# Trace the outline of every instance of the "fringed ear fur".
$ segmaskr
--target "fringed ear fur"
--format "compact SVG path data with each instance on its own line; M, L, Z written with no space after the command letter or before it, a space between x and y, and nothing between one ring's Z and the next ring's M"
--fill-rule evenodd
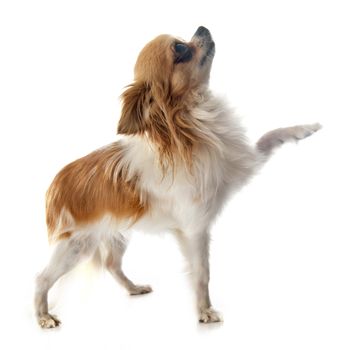
M140 83L136 82L136 83L129 85L126 91L122 94L122 98L123 104L121 115L118 126L118 133L127 135L141 133L145 130L146 125L145 118L145 111L149 103L149 89L145 83Z
M121 115L118 126L118 133L122 134L131 135L147 133L149 139L157 146L159 154L159 161L163 169L174 166L176 157L181 158L190 169L192 165L193 148L195 144L208 144L210 141L206 134L202 133L197 121L189 116L182 103L175 103L176 101L167 102L168 88L161 85L149 85L146 83L137 81L129 86L122 95L123 105Z

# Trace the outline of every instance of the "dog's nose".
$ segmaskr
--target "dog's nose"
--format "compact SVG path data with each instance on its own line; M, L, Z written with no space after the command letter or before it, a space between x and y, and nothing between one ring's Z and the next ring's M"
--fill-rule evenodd
M210 33L208 29L203 26L200 26L195 33L194 36L203 37L211 36L210 35Z

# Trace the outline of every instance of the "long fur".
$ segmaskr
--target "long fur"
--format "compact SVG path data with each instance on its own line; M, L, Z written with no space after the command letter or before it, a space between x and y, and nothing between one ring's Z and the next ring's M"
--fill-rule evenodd
M278 129L265 134L254 147L248 142L237 118L222 100L212 95L208 88L209 75L215 47L209 31L201 26L188 44L169 35L161 35L152 41L141 51L135 67L135 80L122 94L123 106L117 131L123 138L67 165L56 176L47 193L47 224L50 241L56 244L56 249L48 265L38 278L35 299L36 314L39 323L44 329L59 326L58 318L48 313L47 300L48 292L56 280L71 269L84 258L90 257L103 248L106 252L105 266L118 281L132 294L149 293L152 287L136 285L125 276L121 268L122 258L126 248L130 230L137 229L152 231L172 231L176 236L192 270L200 322L215 322L221 320L220 316L211 306L208 288L209 278L209 263L208 258L210 226L229 196L243 186L267 160L275 148L285 141L299 140L320 129L318 124Z

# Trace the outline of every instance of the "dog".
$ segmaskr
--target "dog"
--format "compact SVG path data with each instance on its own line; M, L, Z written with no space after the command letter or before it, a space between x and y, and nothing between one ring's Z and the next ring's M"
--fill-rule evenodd
M135 80L122 94L122 109L118 127L119 140L95 151L69 164L57 174L47 192L46 201L46 214L49 240L56 245L49 263L36 280L35 303L36 318L41 328L53 328L59 326L60 320L48 312L48 292L55 282L84 259L99 255L104 250L103 266L133 295L144 294L152 291L151 286L134 284L122 271L122 260L132 230L161 231L167 230L173 232L188 263L193 278L199 321L206 323L221 321L221 316L212 306L208 290L209 276L209 253L210 227L230 195L242 188L263 165L277 147L286 142L300 140L321 129L319 124L305 125L276 129L262 136L254 146L249 143L239 122L225 102L211 94L208 86L211 68L215 52L215 44L208 29L200 26L189 43L169 35L160 35L146 45L140 53L135 66Z

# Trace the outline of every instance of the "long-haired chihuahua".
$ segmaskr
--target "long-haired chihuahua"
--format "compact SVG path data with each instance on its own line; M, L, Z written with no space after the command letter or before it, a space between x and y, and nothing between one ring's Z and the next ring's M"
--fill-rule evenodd
M254 146L249 143L236 117L223 101L212 94L208 87L210 72L215 50L215 44L208 29L199 27L189 42L167 35L160 35L146 45L140 53L136 63L134 82L128 86L122 96L123 105L118 127L120 140L99 149L67 165L57 174L47 192L46 212L49 240L55 244L55 249L49 263L37 279L35 297L35 309L38 322L42 328L53 328L61 324L59 320L48 312L48 292L55 282L84 259L93 257L104 252L103 265L132 295L152 292L151 286L134 284L122 271L122 262L131 230L165 230L173 232L190 267L196 296L199 321L206 323L221 321L220 315L212 306L208 290L210 226L231 194L241 188L267 160L275 148L286 142L303 139L321 128L319 124L305 125L276 129L262 136Z

